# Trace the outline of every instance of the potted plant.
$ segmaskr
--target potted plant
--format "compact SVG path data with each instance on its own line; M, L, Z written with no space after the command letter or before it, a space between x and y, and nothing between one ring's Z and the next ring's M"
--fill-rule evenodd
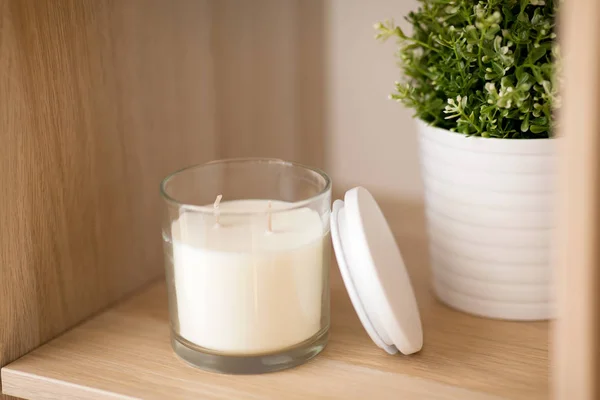
M405 79L396 83L392 98L414 109L418 124L422 173L424 184L434 291L440 300L457 309L487 317L520 320L546 319L552 316L553 308L551 254L555 165L555 140L551 139L554 125L553 111L559 104L556 79L555 19L557 4L554 0L420 0L420 8L407 16L413 32L408 35L392 22L376 24L379 39L397 38L400 66Z

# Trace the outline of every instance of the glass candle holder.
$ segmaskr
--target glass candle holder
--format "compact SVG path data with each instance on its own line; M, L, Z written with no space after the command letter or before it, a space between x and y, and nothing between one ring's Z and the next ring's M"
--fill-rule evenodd
M260 373L284 369L303 363L318 354L326 346L330 319L328 282L330 257L329 225L331 197L331 183L329 177L319 170L279 160L265 159L236 159L219 161L192 167L173 173L161 183L161 192L166 206L163 234L173 349L183 360L197 367L223 373Z

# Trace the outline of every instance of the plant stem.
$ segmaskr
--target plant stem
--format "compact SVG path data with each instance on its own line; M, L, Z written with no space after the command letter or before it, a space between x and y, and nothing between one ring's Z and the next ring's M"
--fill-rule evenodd
M436 49L430 45L421 41L420 40L408 37L404 40L410 41L423 47L428 48L428 49L437 53L439 53L439 51L440 50Z

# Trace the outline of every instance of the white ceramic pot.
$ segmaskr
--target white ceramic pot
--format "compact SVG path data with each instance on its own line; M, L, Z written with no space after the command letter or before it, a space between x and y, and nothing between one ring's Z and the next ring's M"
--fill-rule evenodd
M422 173L424 184L434 291L440 300L452 307L470 313L487 317L514 320L535 320L552 318L554 309L554 293L552 289L551 244L554 223L553 214L556 144L554 139L501 139L472 137L429 126L418 120Z

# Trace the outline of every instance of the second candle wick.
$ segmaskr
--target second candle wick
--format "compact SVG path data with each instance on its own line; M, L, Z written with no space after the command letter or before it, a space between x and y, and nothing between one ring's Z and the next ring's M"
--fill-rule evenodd
M267 209L268 207L267 214L267 230L270 234L272 231L272 215L271 211L272 207L272 203L273 202L269 201L268 202Z
M216 199L213 206L214 210L215 220L217 225L221 224L220 223L220 212L219 205L221 200L223 196L220 193L216 198Z

